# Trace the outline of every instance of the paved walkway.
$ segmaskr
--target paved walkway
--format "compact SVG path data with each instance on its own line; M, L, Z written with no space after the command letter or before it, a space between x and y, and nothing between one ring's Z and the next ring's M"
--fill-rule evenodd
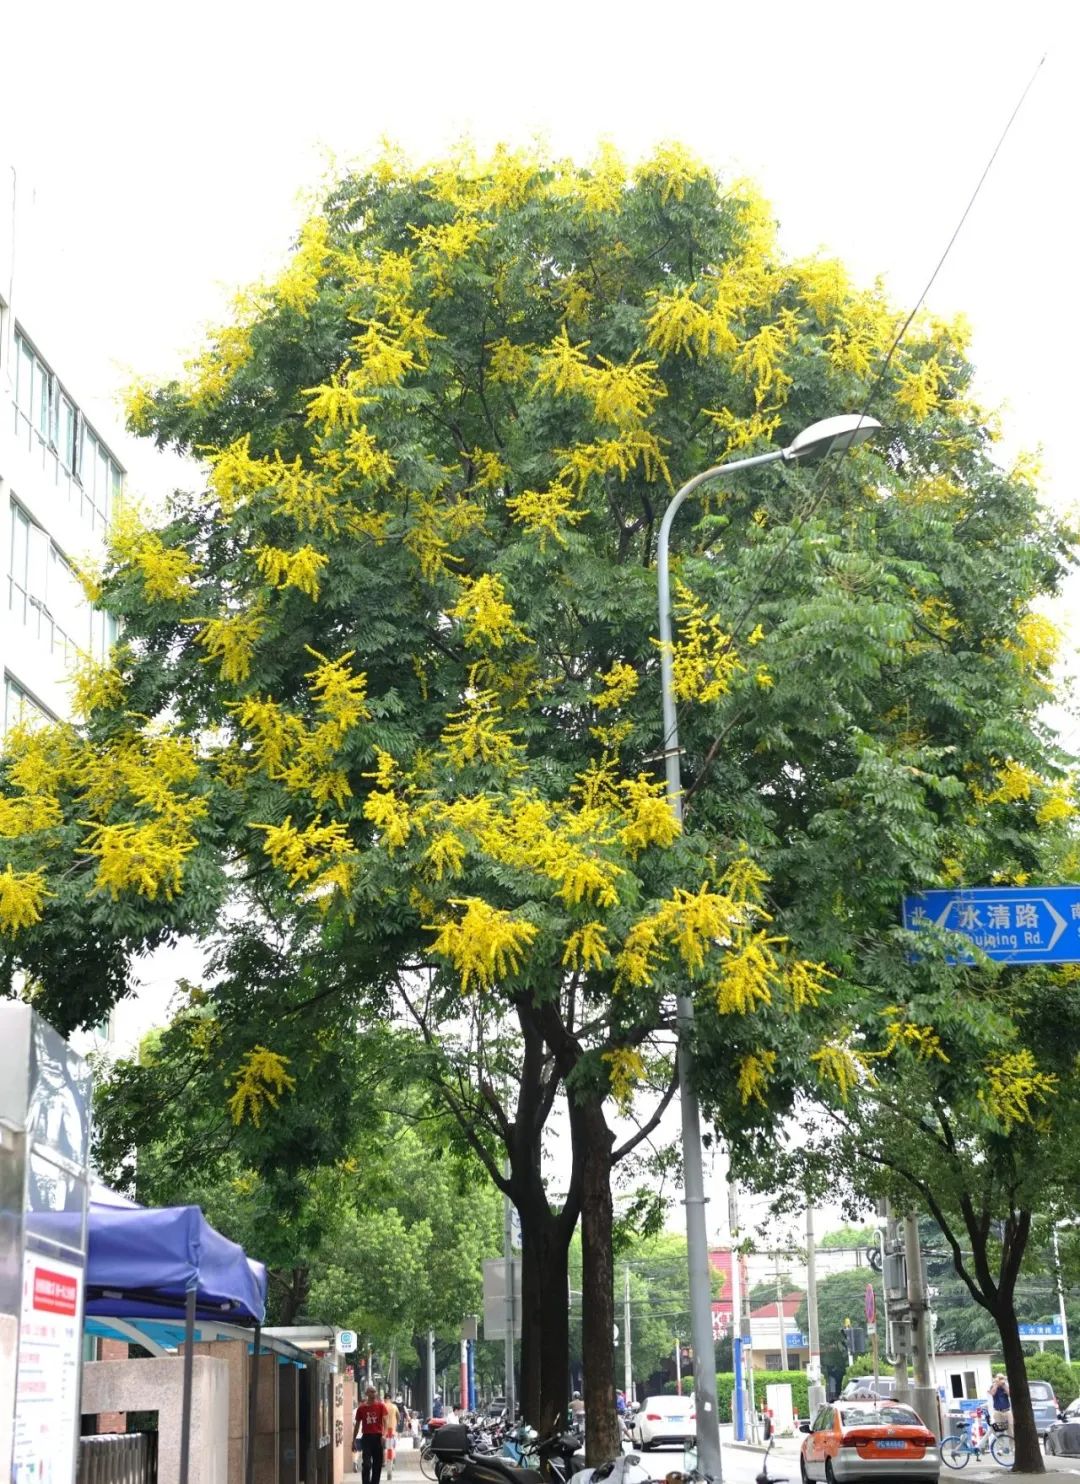
M970 1465L961 1471L954 1471L942 1466L941 1484L955 1476L959 1484L998 1484L1007 1475L1012 1484L1035 1484L1039 1479L1080 1478L1080 1458L1050 1457L1045 1458L1046 1472L1042 1475L1005 1470L996 1465ZM419 1451L399 1448L394 1467L392 1484L415 1484L426 1479L420 1468ZM799 1458L800 1440L777 1438L770 1460L770 1473L777 1472L772 1466L772 1459L786 1467ZM725 1455L729 1449L738 1454L754 1453L760 1457L764 1450L763 1444L740 1444L725 1440L722 1451ZM360 1484L360 1473L345 1474L344 1484ZM672 1452L670 1467L677 1468L681 1466ZM390 1484L384 1467L381 1484Z

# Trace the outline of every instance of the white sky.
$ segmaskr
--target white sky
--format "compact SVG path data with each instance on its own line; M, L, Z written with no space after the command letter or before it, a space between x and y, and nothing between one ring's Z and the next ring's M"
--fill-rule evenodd
M481 146L543 135L555 151L587 156L602 135L634 158L662 138L678 138L729 174L751 174L774 203L789 252L828 247L866 281L880 273L901 305L913 303L942 251L1014 105L1044 52L1045 64L929 300L936 313L967 312L985 402L1002 409L1011 446L1044 448L1048 498L1064 509L1075 503L1070 451L1079 317L1073 276L1078 228L1075 157L1080 138L1078 12L1071 0L859 0L734 5L723 0L550 0L539 6L488 0L372 5L369 0L286 7L272 0L190 0L182 6L111 0L9 0L0 27L4 105L0 123L0 158L16 162L22 194L33 186L38 223L63 319L65 344L41 346L90 405L112 398L131 373L168 375L237 286L277 268L301 213L298 194L323 178L329 161L363 156L385 134L416 154L430 156L467 133ZM116 440L138 483L161 485L153 457Z

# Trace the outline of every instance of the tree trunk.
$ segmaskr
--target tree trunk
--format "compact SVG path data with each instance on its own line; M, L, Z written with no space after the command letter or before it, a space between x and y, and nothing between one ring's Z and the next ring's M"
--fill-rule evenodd
M281 1303L279 1323L283 1326L293 1326L303 1313L306 1305L310 1282L309 1269L305 1266L292 1267L288 1281L279 1273L284 1291Z
M1045 1466L1033 1413L1028 1378L1022 1344L1018 1333L1017 1320L1011 1291L1006 1294L999 1290L997 1303L992 1311L999 1332L1005 1363L1013 1414L1013 1426L1015 1445L1014 1471L1018 1473L1044 1473Z
M568 1255L574 1222L566 1223L560 1214L552 1214L542 1187L518 1207L522 1220L522 1329L520 1402L523 1416L543 1437L561 1423L567 1404L569 1372Z
M582 1229L582 1341L587 1461L592 1465L621 1456L621 1436L615 1401L614 1362L614 1330L615 1320L611 1182L613 1134L607 1126L600 1100L591 1098L572 1107L571 1122L574 1138L583 1141L584 1163L581 1211Z

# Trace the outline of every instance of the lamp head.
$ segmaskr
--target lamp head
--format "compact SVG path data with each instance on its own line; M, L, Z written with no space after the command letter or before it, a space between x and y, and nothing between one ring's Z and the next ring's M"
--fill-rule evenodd
M833 452L843 452L864 442L880 430L882 426L878 420L866 414L850 413L837 415L815 422L800 432L783 452L783 460L793 462L808 462L821 459Z

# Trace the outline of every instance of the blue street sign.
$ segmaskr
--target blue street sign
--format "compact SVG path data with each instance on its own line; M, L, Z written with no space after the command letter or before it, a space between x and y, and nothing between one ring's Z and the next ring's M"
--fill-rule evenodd
M1060 1320L1043 1323L1018 1324L1018 1333L1023 1338L1063 1338L1063 1330Z
M799 1349L804 1348L808 1342L805 1335L800 1332L790 1332L785 1334L785 1343L788 1348Z
M960 888L953 890L932 890L903 900L903 924L907 929L934 927L965 936L990 959L1001 962L1028 963L1080 963L1080 885L1051 887L1039 886L1015 887Z

